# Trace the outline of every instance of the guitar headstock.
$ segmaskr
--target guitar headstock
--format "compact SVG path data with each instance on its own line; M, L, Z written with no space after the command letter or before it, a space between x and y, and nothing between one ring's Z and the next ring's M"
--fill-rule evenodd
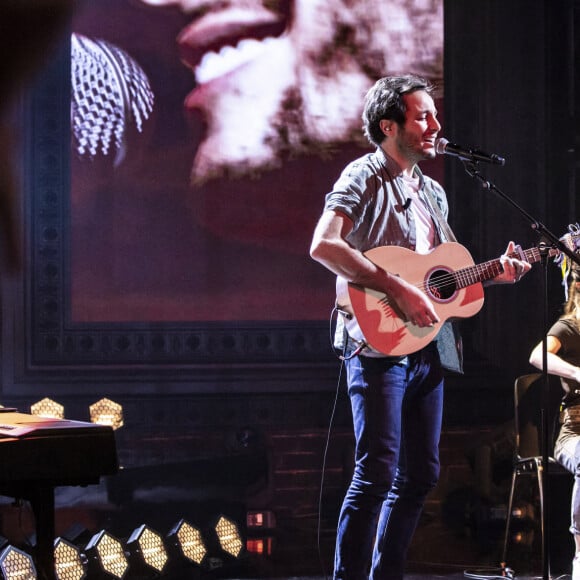
M580 252L580 224L578 223L568 225L568 233L561 237L560 240L573 252Z
M560 240L570 251L580 256L580 225L577 223L568 225L568 233L561 237ZM554 261L556 265L560 267L562 274L565 290L566 300L568 299L567 288L568 278L571 271L580 269L580 266L569 262L571 262L567 255L560 252Z

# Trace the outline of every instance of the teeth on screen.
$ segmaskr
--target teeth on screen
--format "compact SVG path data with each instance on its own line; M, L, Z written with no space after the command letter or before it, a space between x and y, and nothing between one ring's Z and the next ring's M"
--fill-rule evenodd
M209 52L204 55L200 63L195 70L195 77L198 84L206 83L225 74L246 63L263 53L271 39L260 41L253 39L245 39L240 41L235 47L229 46L224 46L217 52Z

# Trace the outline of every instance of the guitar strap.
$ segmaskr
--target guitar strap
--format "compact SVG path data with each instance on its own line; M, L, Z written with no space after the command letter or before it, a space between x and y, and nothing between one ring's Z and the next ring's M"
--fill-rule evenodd
M441 239L441 242L457 242L457 239L443 215L431 191L424 187L423 189L424 199L435 223Z
M463 374L463 353L462 340L458 330L457 325L450 321L446 321L441 328L436 339L436 343L442 366L446 369L453 372ZM424 195L424 199L432 216L442 242L457 242L457 239L443 215L432 192L426 188L423 188Z

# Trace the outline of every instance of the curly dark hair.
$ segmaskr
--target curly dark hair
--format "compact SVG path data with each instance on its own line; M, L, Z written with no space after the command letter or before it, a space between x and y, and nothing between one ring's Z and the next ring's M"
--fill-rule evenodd
M436 89L427 79L414 75L397 76L385 77L378 80L365 96L364 107L362 117L364 134L371 143L380 146L385 136L380 127L380 121L384 119L392 120L399 125L404 124L405 120L406 107L402 96L420 90L424 90L430 94Z

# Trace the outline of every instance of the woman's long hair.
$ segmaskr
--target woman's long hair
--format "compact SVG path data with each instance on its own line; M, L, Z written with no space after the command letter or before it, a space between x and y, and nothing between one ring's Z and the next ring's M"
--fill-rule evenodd
M580 270L576 269L572 269L571 274L571 280L568 292L568 299L565 305L562 318L574 321L580 332Z

